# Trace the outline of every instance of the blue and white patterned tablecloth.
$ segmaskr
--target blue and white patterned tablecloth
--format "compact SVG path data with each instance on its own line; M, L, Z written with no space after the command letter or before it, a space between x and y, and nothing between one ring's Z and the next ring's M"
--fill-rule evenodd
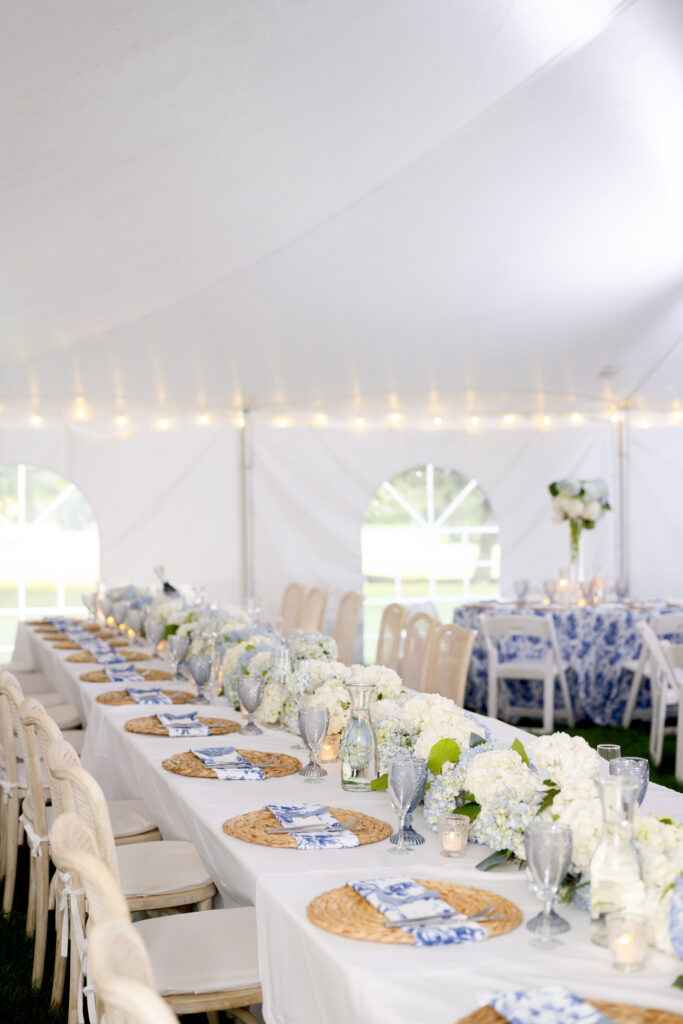
M453 622L468 629L478 629L481 616L487 614L552 614L562 657L569 665L568 682L577 719L587 718L599 724L620 724L633 675L621 667L624 660L638 658L641 645L636 629L636 623L650 619L654 608L632 608L621 605L609 605L563 608L522 607L506 604L492 604L488 607L463 605L454 609ZM465 703L467 708L485 713L487 704L487 654L480 630L472 654ZM510 705L539 709L542 701L542 684L538 682L504 681L500 685L499 716L505 719ZM529 656L529 639L521 638L505 639L504 656L512 659L516 656ZM645 710L650 708L649 681L644 680L636 708ZM562 700L557 686L555 708L562 708Z

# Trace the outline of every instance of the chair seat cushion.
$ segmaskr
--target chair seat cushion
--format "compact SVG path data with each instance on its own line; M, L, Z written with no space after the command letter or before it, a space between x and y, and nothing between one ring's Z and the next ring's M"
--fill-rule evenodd
M76 708L73 704L67 703L62 703L45 708L47 712L61 729L72 729L81 725L80 717Z
M259 985L256 927L256 916L254 907L233 909L213 910L143 920L134 925L142 939L149 954L156 988L161 994L200 993L253 987Z
M63 696L56 691L48 691L33 693L27 693L26 696L36 699L46 708L58 705L62 705L64 702Z
M210 884L212 880L193 845L185 841L152 841L144 843L118 846L116 851L122 888L126 896L149 896L191 889Z
M108 801L108 808L113 832L115 839L138 835L156 829L157 825L146 804L141 800L121 800Z

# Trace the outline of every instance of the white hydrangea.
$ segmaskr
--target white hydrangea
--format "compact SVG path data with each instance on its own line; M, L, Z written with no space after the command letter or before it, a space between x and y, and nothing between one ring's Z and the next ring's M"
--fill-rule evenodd
M350 703L349 692L343 684L334 680L330 680L318 688L311 697L309 701L310 706L328 709L330 714L328 733L341 733L348 723Z
M400 710L400 718L405 730L417 736L416 756L428 756L431 746L440 739L451 738L455 740L462 750L468 748L472 732L485 738L486 730L450 699L437 694L419 694L405 701Z
M256 714L258 719L267 724L273 724L277 722L280 717L282 709L284 697L284 686L276 682L271 682L266 684L264 691L264 695Z
M544 788L542 782L525 763L516 751L510 749L488 751L472 758L469 762L465 778L465 789L473 794L475 801L483 807L492 800L497 793L505 789L512 790L521 802L527 802Z
M370 665L366 666L355 664L351 666L351 679L357 682L375 685L375 699L393 697L400 693L403 688L403 684L399 675L391 668L379 665Z
M325 661L309 659L303 659L296 664L296 669L290 678L293 682L299 673L305 673L310 675L312 687L316 688L331 680L342 681L350 678L350 668L345 664L338 661Z
M562 788L566 786L573 787L579 785L584 781L593 779L598 775L600 768L600 759L596 751L581 737L572 737L565 733L555 733L550 735L532 737L525 741L527 754L543 780L550 779Z
M581 874L588 871L600 838L602 827L602 815L601 804L595 783L591 780L585 780L577 786L566 785L555 798L551 806L541 813L541 817L550 820L557 820L562 824L568 825L572 830L573 837L572 848L572 873Z

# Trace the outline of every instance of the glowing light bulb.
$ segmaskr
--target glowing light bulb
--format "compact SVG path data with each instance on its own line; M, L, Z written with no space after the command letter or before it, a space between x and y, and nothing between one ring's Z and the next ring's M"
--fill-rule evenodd
M391 414L390 418L391 422L396 423L398 423L401 419L401 415L399 412L395 412Z
M675 422L681 422L682 419L683 421L683 412L680 410L676 410L673 414L673 418Z
M208 425L209 421L209 416L206 414L201 414L197 417L197 421L199 425L204 426Z
M319 426L326 424L328 419L327 415L323 413L320 413L315 416L315 424Z
M551 423L551 417L547 415L546 415L542 417L542 425L548 427Z
M79 406L75 412L75 418L81 420L85 419L86 414L84 408Z
M288 420L284 417L277 420L276 423L277 427L282 429L286 428L288 425Z
M355 426L358 428L362 428L365 424L365 419L362 417L357 417L355 421Z
M622 421L622 415L620 411L616 411L612 413L610 418L612 423L616 424Z
M32 425L37 427L37 426L41 425L42 421L41 417L38 415L33 415L31 418L31 423Z
M170 424L168 418L162 418L158 420L157 426L161 430L167 430Z
M506 414L503 419L504 423L509 426L510 425L514 424L515 420L516 417L512 414Z
M478 426L480 421L478 416L477 415L473 415L470 419L471 424L474 426Z
M583 415L577 412L573 412L570 418L572 423L576 425L583 423Z
M115 422L116 426L122 427L127 425L128 421L128 417L124 415L117 415L115 418Z
M235 425L240 429L245 427L245 423L246 421L244 416L238 416L235 421Z
M441 416L438 416L434 417L433 422L435 426L441 426L443 421Z

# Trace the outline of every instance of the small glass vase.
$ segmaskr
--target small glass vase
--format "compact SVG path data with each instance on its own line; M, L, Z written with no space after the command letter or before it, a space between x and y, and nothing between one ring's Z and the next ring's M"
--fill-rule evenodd
M590 866L591 883L590 904L592 942L607 946L606 914L616 912L641 912L644 908L645 893L641 864L634 837L634 815L637 808L637 798L641 781L621 775L595 779L602 805L603 823L601 836Z
M368 791L371 787L371 783L377 776L377 743L370 717L370 701L375 689L374 684L349 682L344 684L349 693L351 703L349 720L343 735L340 748L341 770L341 784L343 789L353 791Z
M569 520L569 530L570 534L569 549L569 580L572 592L572 597L574 601L578 601L580 595L579 584L584 578L583 528L580 522L575 520Z

